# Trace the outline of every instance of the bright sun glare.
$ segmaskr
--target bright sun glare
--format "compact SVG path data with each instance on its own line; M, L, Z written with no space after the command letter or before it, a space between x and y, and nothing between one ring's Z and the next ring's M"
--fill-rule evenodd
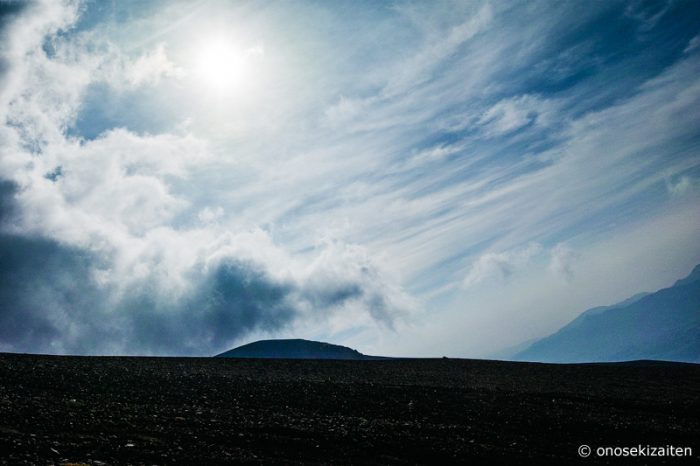
M196 62L195 67L197 76L207 88L218 93L239 91L248 86L251 82L254 60L265 54L262 46L242 50L230 41L224 38L217 37L205 41L200 45L196 54Z

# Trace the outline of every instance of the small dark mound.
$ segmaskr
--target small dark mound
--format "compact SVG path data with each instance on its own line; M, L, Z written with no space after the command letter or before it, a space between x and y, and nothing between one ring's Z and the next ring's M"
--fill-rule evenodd
M320 359L355 360L376 359L372 356L368 356L348 347L322 342L299 339L276 339L274 340L261 340L238 347L217 355L216 357L241 358L286 359Z

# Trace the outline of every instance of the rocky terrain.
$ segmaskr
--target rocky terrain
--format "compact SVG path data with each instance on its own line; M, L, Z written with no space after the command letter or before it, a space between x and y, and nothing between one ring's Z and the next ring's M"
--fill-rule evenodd
M648 458L637 462L651 464L697 463L700 443L700 365L643 362L621 364L555 365L469 360L372 360L368 361L264 360L209 358L70 357L0 354L0 464L214 464L247 463L288 464L437 464L507 461L510 465L534 460L534 464L620 464L620 458L579 458L579 445L602 446L669 445L693 447L694 458Z

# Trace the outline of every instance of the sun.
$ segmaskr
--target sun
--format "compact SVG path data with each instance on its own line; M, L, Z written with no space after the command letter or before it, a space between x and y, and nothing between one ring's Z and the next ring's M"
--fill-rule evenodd
M231 40L225 37L213 37L205 40L197 47L195 54L195 73L198 79L206 89L220 94L243 90L251 84L255 63L265 52L260 46L242 49Z

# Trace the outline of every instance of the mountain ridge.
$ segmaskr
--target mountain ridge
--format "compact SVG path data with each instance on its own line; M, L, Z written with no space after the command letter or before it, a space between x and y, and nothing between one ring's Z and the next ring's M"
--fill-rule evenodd
M695 363L700 362L700 264L686 277L676 281L672 286L650 293L640 293L617 304L589 309L555 332L534 342L525 349L514 354L511 359L521 361L566 363L623 361L644 359L651 360L663 360Z

